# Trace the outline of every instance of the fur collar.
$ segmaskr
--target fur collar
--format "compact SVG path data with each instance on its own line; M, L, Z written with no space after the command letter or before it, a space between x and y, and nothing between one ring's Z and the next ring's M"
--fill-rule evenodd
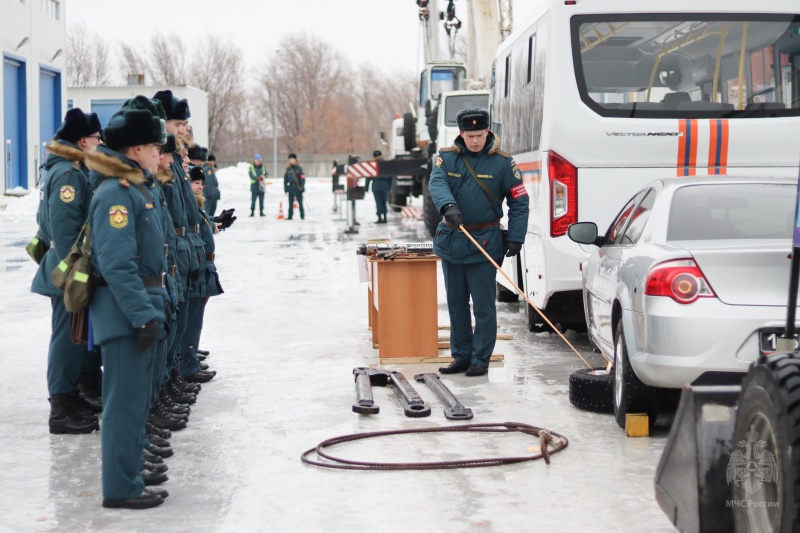
M85 166L85 161L86 153L74 146L74 145L62 143L55 140L51 140L46 147L47 151L52 154L63 158L70 161L76 161Z
M157 175L157 180L163 185L168 185L172 183L176 179L174 175L170 169L163 170L159 168Z
M493 155L497 154L507 158L510 156L507 153L500 150L501 140L499 136L493 133L492 134L492 143L490 148L487 153L487 155ZM451 147L441 150L447 152L452 152L457 154L461 154L464 150L459 144L454 143Z
M97 172L104 176L111 178L122 178L135 185L140 185L146 182L144 173L142 169L131 166L120 159L95 150L88 152L85 159L86 165L89 169Z

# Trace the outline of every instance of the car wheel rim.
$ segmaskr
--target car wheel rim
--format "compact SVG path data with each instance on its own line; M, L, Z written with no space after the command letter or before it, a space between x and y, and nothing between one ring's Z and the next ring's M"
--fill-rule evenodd
M750 445L748 450L744 450L747 462L743 470L741 484L738 494L746 504L745 511L750 531L776 531L780 529L781 516L782 488L782 479L773 475L770 480L770 473L777 475L786 465L779 464L781 459L776 446L774 429L769 418L760 413L755 413L749 422L746 438ZM774 459L778 463L771 463L770 459Z
M623 365L621 355L622 345L621 334L615 346L614 371L614 394L615 406L619 409L622 404L623 392Z

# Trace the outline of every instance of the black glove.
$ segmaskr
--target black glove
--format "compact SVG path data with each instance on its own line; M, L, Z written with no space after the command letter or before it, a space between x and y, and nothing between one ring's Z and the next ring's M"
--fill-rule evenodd
M506 245L506 250L505 257L511 257L517 255L521 249L522 243L510 241Z
M158 325L156 319L151 319L144 325L139 328L137 332L137 349L140 351L145 351L149 349L158 338Z
M214 218L214 222L220 224L220 228L223 229L230 227L237 217L233 216L234 208L232 208L227 210L223 210L220 214Z
M460 210L456 204L450 204L446 209L444 213L444 217L446 224L452 228L457 230L462 224L462 214Z

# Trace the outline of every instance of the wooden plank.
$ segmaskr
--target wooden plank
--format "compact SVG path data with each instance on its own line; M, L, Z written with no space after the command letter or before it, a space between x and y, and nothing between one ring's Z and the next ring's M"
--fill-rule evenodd
M496 334L496 340L514 340L513 334L501 333ZM438 341L440 345L440 350L442 342L447 344L449 348L449 337L438 337Z
M448 364L453 361L453 357L440 356L438 357L419 357L389 358L380 358L380 364L425 364L429 363ZM500 354L493 354L490 358L490 362L495 362L504 361L504 355Z

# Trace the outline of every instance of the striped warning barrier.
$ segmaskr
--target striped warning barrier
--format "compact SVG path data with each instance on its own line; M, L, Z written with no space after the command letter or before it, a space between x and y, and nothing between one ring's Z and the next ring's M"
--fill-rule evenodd
M401 218L410 218L417 219L421 220L423 217L423 213L421 208L412 206L403 206L401 209Z
M358 162L347 166L347 177L351 179L375 177L378 172L378 166L377 162Z

